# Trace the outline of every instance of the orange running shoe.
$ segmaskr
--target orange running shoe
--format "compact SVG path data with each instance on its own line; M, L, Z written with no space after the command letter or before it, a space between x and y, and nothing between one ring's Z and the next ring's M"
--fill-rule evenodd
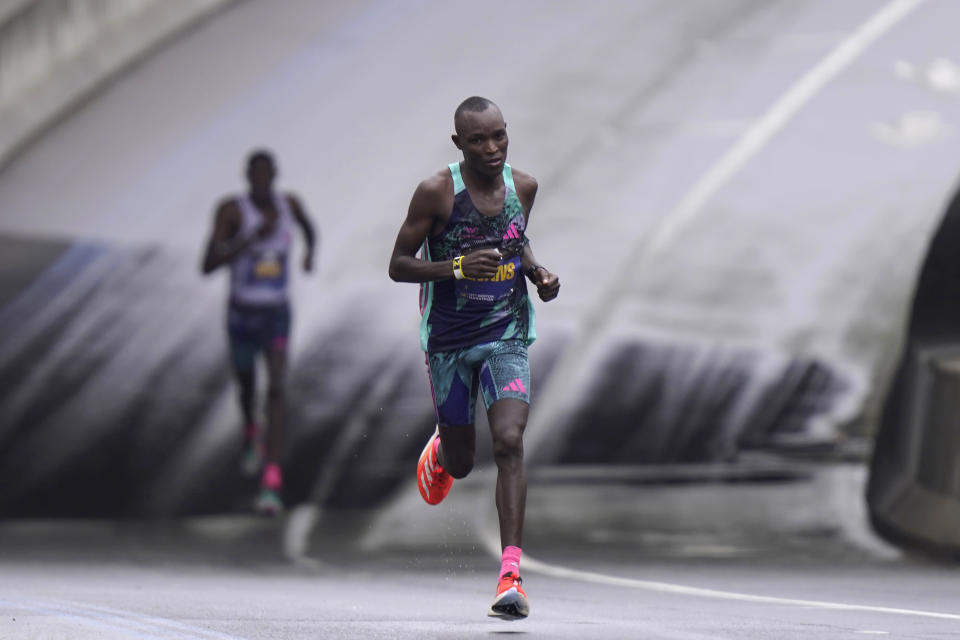
M439 504L448 494L453 484L453 478L438 464L434 441L440 436L438 428L428 441L420 456L417 467L417 483L420 494L427 503L433 505Z
M502 575L498 583L496 596L488 612L488 616L508 620L518 620L526 618L529 614L529 603L522 587L522 580L519 575L511 571Z

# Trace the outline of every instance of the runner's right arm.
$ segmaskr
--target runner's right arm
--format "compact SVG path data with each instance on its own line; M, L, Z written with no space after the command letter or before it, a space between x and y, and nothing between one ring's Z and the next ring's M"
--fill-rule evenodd
M209 274L218 268L231 262L245 250L250 245L254 237L240 237L240 214L234 201L227 201L220 205L215 215L214 226L207 244L201 270L204 275Z
M453 278L453 260L429 261L416 257L424 242L435 229L446 223L447 216L441 212L452 210L452 199L446 195L453 192L443 174L438 174L420 183L411 200L407 215L398 233L389 266L390 279L399 282L425 282ZM500 260L500 253L494 248L469 253L462 258L461 269L464 275L471 278L489 278L495 276Z

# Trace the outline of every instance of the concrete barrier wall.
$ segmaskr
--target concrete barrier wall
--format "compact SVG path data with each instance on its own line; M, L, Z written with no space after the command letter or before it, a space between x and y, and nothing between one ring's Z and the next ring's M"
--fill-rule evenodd
M950 204L930 245L916 287L901 361L890 385L874 450L867 495L870 517L878 531L893 541L960 559L960 386L960 261L956 249L960 240L960 194L958 190Z
M0 3L0 167L23 145L114 75L164 41L220 8L238 0L43 0L5 0Z

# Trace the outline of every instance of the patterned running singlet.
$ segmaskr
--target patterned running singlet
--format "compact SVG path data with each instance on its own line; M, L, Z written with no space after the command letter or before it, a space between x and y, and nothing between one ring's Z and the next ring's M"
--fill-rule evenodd
M498 248L503 256L495 276L489 279L451 278L425 283L421 287L421 349L431 352L447 351L500 340L520 339L529 344L535 340L535 317L522 272L522 253L527 241L525 234L526 223L521 203L517 195L510 166L505 164L502 174L506 188L503 207L497 216L486 216L474 206L461 176L459 162L449 165L454 187L454 205L449 221L440 233L427 239L422 250L422 258L432 261L445 261L483 248Z

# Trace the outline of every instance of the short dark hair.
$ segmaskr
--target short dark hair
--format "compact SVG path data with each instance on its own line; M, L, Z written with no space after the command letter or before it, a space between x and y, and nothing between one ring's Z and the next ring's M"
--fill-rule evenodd
M491 107L498 108L494 102L486 98L478 96L471 96L460 103L455 111L454 118L455 129L463 113L468 112L476 113L485 111Z
M255 163L260 161L267 162L274 170L276 166L273 153L266 149L254 149L248 156L246 166L248 171L252 168Z

